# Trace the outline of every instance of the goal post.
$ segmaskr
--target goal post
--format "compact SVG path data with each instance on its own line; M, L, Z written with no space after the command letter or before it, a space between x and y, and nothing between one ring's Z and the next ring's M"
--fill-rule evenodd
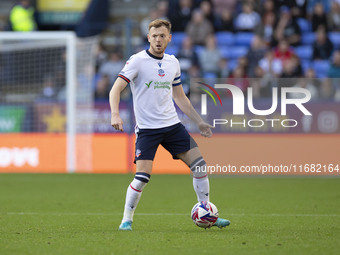
M81 158L78 153L87 149L91 151L91 135L85 136L80 140L76 134L92 134L92 126L90 118L88 123L84 124L84 117L80 119L78 115L90 114L93 106L93 94L94 56L97 43L97 37L83 38L77 38L74 32L0 32L0 113L15 107L23 107L26 113L30 112L26 120L22 120L24 128L20 128L16 131L9 129L1 129L1 115L0 119L0 134L5 135L11 133L28 133L32 135L44 133L53 135L66 134L66 147L64 152L55 151L55 154L65 153L65 170L71 173L79 170L84 171L91 171L91 153L86 153L86 159ZM7 123L8 119L3 118L2 122ZM50 160L53 166L53 156ZM84 142L89 143L84 147ZM82 170L78 167L82 164ZM52 166L50 171L54 171Z

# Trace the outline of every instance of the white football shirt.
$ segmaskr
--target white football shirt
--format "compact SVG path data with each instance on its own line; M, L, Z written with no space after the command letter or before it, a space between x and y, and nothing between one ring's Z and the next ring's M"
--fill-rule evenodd
M176 124L180 122L172 98L172 87L175 86L181 85L180 76L180 68L178 60L172 55L165 54L162 58L154 56L148 50L144 50L131 56L118 76L119 77L130 83L133 98L134 112L138 128L147 129L153 129L167 127Z

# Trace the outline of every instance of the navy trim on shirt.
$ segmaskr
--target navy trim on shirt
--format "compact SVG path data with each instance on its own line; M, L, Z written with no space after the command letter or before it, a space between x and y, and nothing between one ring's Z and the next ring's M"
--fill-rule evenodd
M149 56L153 58L158 60L162 60L164 55L162 57L158 57L150 53L148 49L147 48L146 52Z
M181 85L181 82L177 83L171 85L173 86L177 86Z

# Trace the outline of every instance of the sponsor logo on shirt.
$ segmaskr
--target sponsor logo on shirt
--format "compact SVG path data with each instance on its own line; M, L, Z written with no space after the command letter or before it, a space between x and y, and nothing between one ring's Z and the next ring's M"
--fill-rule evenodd
M161 82L155 81L154 84L155 84L154 89L169 89L169 91L171 87L171 83L167 81L165 82Z
M145 83L145 85L149 88L151 84L153 81L148 82L150 83Z

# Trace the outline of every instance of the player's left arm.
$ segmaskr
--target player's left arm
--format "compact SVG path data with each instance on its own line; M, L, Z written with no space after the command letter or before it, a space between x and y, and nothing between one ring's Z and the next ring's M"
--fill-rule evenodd
M211 128L214 128L210 124L206 123L196 111L189 100L184 91L182 85L177 85L179 86L173 86L173 98L178 107L182 110L182 112L188 116L191 120L195 122L195 123L199 128L201 132L201 135L207 137L211 137L212 133Z

